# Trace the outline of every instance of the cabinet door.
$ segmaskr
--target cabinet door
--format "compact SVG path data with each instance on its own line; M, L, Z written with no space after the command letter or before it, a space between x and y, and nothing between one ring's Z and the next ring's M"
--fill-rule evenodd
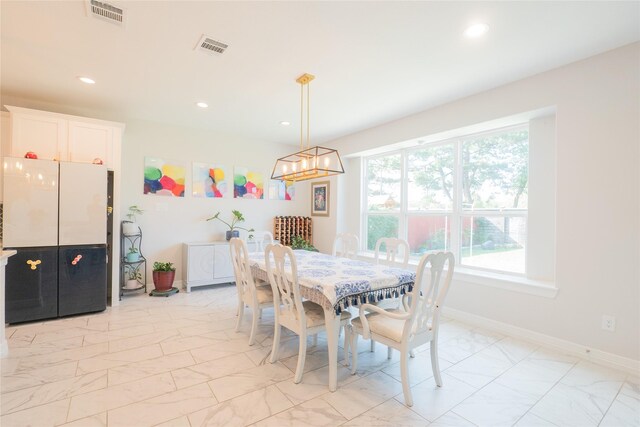
M64 316L105 310L107 297L106 245L95 246L60 247L58 262L58 316Z
M196 245L188 247L188 257L187 278L188 282L205 282L212 281L214 277L214 267L213 263L214 257L214 246L209 246Z
M107 232L106 228L107 216L107 170L105 165L82 164L67 162L60 162L59 196L59 213L58 217L59 225L59 245L63 246L70 245L105 244Z
M36 153L39 159L49 159L47 160L66 158L67 148L67 121L53 117L33 115L21 113L12 113L11 120L12 131L11 132L10 155L14 157L24 157L25 153L31 151Z
M5 295L6 300L5 323L12 323L57 317L58 311L58 247L52 247L48 248L32 248L18 249L16 254L9 259L6 269Z
M229 245L220 244L214 246L215 250L214 261L215 259L214 276L215 279L223 278L232 277L234 276L233 267L231 260L230 251Z
M75 162L92 163L94 159L98 158L102 160L105 165L110 166L112 162L111 156L112 152L111 147L113 136L113 128L106 126L75 121L69 121L69 138L68 161Z

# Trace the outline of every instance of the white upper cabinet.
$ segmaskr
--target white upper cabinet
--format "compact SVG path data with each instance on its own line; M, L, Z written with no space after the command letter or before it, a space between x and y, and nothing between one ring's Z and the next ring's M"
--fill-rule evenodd
M9 145L10 153L7 154L13 157L23 157L28 152L33 152L37 154L38 158L47 160L60 159L61 154L67 151L68 122L64 119L38 114L27 112L15 114L11 110L11 137Z
M83 122L73 121L69 121L68 160L74 162L92 163L94 159L98 158L102 160L104 164L109 165L113 162L111 158L112 152L111 148L113 137L113 127Z
M78 163L91 163L97 158L101 159L106 166L111 169L113 160L113 147L119 144L124 126L120 123L100 120L11 106L4 106L10 111L11 136L8 146L8 151L5 155L16 157L22 157L29 151L36 153L39 159L57 160Z

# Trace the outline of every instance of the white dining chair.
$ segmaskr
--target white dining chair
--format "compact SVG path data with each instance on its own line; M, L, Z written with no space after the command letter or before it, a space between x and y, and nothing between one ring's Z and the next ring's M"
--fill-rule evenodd
M274 303L272 289L270 286L257 286L251 273L247 246L245 242L239 238L232 238L229 242L236 286L238 294L238 300L237 321L235 331L239 331L243 318L245 306L249 306L252 310L252 323L249 341L249 345L253 345L255 341L255 337L259 318L261 319L262 309L272 307Z
M357 235L349 233L340 233L335 236L332 252L332 255L335 256L347 258L354 259L356 258L359 247L359 240Z
M375 263L404 268L408 267L410 248L408 242L402 239L396 238L386 238L384 237L377 240L375 247ZM384 260L381 256L381 248L384 244L385 256ZM400 254L402 254L402 261L395 259L400 257Z
M299 335L299 349L298 360L294 379L294 383L299 383L302 378L306 356L307 336L317 334L325 329L324 309L319 305L311 301L302 301L298 279L296 258L291 248L277 244L269 244L265 250L265 261L267 273L274 297L275 325L273 344L270 362L275 363L278 359L281 329L282 326ZM351 317L351 313L346 310L341 313L340 318L341 327L345 327ZM347 355L350 338L345 328L345 355Z
M263 252L265 247L269 244L274 243L274 238L273 234L269 231L259 231L253 233L253 240L256 246L256 252Z
M403 296L403 309L385 310L375 305L365 304L360 306L359 317L353 319L351 324L352 374L357 371L357 336L361 335L366 339L370 338L400 352L400 362L403 391L406 405L412 406L413 402L408 375L408 355L413 349L426 343L430 343L431 361L433 374L438 387L443 386L438 361L438 334L441 311L451 282L456 260L451 252L440 252L425 255L421 258L417 271L416 279L412 291ZM442 276L446 265L446 276L442 282Z

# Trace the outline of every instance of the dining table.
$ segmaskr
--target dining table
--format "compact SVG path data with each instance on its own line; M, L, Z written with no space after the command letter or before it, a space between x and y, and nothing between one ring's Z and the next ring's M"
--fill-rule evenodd
M329 390L334 392L337 388L338 356L338 344L341 312L353 306L399 297L407 292L411 292L415 279L415 272L400 268L357 259L343 258L321 253L304 250L294 250L300 293L302 298L312 301L323 308L326 328L329 365ZM254 278L268 282L265 254L261 252L249 253L251 271Z

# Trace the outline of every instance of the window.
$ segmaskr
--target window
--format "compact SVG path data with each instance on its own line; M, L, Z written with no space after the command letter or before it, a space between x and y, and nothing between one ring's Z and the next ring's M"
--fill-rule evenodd
M366 158L364 230L368 249L372 251L379 237L401 237L408 240L412 256L419 256L425 252L436 250L453 250L459 264L470 267L514 273L526 273L525 257L527 238L529 135L526 125L489 133L472 135L403 150L398 152Z

